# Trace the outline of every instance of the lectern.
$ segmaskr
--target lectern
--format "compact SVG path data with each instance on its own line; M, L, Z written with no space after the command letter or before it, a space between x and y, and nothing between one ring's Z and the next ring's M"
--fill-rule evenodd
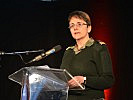
M69 87L67 83L67 81L74 77L66 70L64 69L58 69L50 68L46 65L44 66L33 66L21 68L21 69L10 75L9 74L9 79L20 84L22 86L21 93L21 100L67 100L68 96L68 93ZM78 83L80 88L83 89L85 88L83 86Z

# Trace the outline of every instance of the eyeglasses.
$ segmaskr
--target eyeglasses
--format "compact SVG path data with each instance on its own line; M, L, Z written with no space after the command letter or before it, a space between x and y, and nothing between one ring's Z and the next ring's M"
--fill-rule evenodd
M89 24L81 23L76 23L78 24L73 24L68 27L69 29L73 29L75 26L79 28L80 28L84 25L88 25Z

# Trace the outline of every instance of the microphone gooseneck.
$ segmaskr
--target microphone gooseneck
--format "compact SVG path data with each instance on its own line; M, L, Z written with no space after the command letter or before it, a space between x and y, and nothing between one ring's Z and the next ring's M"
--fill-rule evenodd
M51 54L58 52L60 49L61 51L61 46L59 45L56 46L46 52L41 54L37 56L33 59L26 64L28 64L33 62L38 61L42 59Z

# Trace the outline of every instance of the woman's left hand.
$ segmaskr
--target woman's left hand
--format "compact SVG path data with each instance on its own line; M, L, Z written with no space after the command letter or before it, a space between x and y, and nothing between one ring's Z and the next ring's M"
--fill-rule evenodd
M84 83L84 77L83 76L74 76L74 79L72 79L68 81L68 84L70 88L79 87L79 85L77 84L77 82L80 84ZM77 80L75 81L75 80ZM76 82L76 81L78 81Z

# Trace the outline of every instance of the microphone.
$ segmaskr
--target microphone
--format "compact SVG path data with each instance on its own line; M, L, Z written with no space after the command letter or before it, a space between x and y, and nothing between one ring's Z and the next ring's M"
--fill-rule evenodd
M41 60L42 59L49 55L59 51L60 49L61 51L61 46L59 45L56 46L46 52L41 54L41 55L35 57L35 58L28 62L29 63L30 63Z

